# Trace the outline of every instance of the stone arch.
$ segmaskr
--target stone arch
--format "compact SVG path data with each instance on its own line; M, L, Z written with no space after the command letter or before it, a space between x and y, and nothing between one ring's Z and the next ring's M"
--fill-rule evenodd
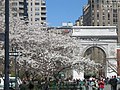
M106 75L104 76L109 77L110 77L114 75L117 75L115 71L118 69L116 69L117 65L116 54L117 38L118 40L116 28L115 26L73 26L72 29L73 29L72 32L72 37L77 37L75 38L79 39L80 43L80 56L83 57L86 51L90 48L94 47L99 48L105 53L106 57ZM113 67L111 66L115 66L115 68ZM84 74L84 70L82 73Z

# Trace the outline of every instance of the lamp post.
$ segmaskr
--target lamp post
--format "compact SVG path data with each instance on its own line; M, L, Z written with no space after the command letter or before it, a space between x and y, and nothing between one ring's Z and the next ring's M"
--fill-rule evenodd
M5 0L5 59L4 72L5 76L4 85L4 90L9 90L9 0Z

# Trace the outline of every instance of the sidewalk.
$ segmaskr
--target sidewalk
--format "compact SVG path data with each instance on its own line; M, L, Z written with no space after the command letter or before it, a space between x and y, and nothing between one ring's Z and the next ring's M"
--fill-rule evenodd
M104 90L111 90L111 85L105 85L105 86ZM86 90L84 85L83 87L82 85L82 90ZM92 88L93 87L89 86L89 90L92 90ZM119 88L120 88L120 84L118 84L117 88ZM78 88L78 90L79 90L79 89ZM117 89L117 90L118 90L119 89Z

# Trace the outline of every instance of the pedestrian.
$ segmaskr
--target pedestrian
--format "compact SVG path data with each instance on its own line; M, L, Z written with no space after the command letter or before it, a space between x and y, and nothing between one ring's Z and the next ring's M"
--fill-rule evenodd
M96 86L95 79L93 78L90 84L91 84L92 90L96 90Z
M84 86L85 84L85 90L89 90L89 80L87 79L86 78L84 82L85 82Z
M25 81L24 80L20 86L20 90L27 90L27 86Z
M105 81L106 86L108 84L109 78L107 78L109 77L105 78L104 83Z
M103 79L100 79L98 82L99 90L104 90L104 86L105 84Z
M32 81L30 81L28 85L29 90L33 90L34 89L34 85Z
M44 90L49 90L49 81L47 77L45 77L44 88Z
M113 76L111 80L110 78L111 90L117 90L117 80L116 76Z
M113 90L112 81L112 79L115 77L112 76L109 81L109 83L111 86L111 90Z

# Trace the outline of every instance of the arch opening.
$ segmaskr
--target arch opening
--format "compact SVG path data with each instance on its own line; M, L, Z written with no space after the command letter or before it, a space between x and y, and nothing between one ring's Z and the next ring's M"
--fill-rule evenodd
M91 69L91 70L84 69L84 77L87 78L92 77L90 76L95 77L99 77L104 76L105 78L106 66L106 54L103 49L100 49L102 48L95 46L91 46L93 47L89 47L85 52L83 56L90 59L91 60L95 61L95 63L98 63L102 65L99 67L96 68L98 69L92 68Z

